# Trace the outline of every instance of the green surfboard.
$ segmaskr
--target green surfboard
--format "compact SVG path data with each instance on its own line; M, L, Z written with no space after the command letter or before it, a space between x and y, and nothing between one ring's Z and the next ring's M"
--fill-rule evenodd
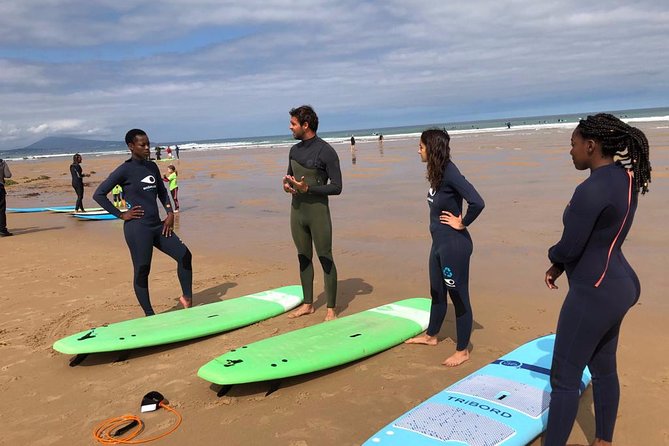
M331 321L322 323L269 338L237 348L209 362L199 369L198 376L214 384L228 385L281 379L317 371L348 363L374 354L392 347L425 330L429 321L430 300L425 298L413 298L395 302Z
M218 302L110 324L89 329L56 341L53 346L54 350L67 354L83 354L118 351L159 345L193 339L223 332L246 326L283 313L299 305L303 298L301 286L288 286Z

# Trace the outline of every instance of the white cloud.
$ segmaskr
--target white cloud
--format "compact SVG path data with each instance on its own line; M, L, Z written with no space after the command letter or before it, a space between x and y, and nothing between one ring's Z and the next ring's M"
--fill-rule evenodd
M405 0L354 1L261 0L245 1L190 0L134 1L25 0L7 5L0 16L0 112L0 147L40 134L94 132L119 138L128 127L150 125L153 140L196 139L284 132L286 110L296 104L310 102L330 120L322 120L322 128L367 127L404 124L428 117L434 121L455 120L475 109L502 116L531 110L580 111L583 104L600 103L616 108L668 105L659 101L669 96L669 59L666 55L666 43L669 39L669 6L665 0L647 0L633 3L615 0L602 4L568 0L557 2L475 0L469 3ZM26 47L25 56L18 57L17 48ZM18 135L9 139L9 124ZM232 29L243 30L239 35L227 33ZM199 44L198 32L207 37Z

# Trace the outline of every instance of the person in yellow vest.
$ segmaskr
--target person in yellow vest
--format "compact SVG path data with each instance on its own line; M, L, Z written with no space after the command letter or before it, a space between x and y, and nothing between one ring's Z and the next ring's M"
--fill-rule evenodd
M114 204L117 208L125 208L126 204L125 200L122 186L118 185L116 185L112 190L112 192Z
M179 212L178 189L177 175L177 171L174 165L170 164L167 168L167 175L163 175L163 181L168 182L169 184L168 188L174 203L174 212L177 213Z

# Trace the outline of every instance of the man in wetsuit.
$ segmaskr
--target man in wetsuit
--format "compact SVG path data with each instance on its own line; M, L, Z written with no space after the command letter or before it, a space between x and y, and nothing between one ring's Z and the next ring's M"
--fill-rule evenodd
M325 291L327 298L327 312L325 320L336 319L337 270L332 256L332 226L328 200L328 195L339 195L342 190L342 179L338 155L330 145L317 136L318 118L312 107L305 105L290 111L290 129L295 139L301 141L290 149L287 174L283 179L283 188L285 192L292 194L291 213L291 233L298 252L300 275L304 298L304 303L288 316L292 318L313 313L313 285L314 273L312 259L314 246L324 272Z
M5 178L10 178L12 175L10 170L7 164L4 160L0 159L0 237L12 236L14 234L7 230L6 223L6 199L5 182Z
M74 188L77 198L75 207L75 211L85 212L83 205L84 188L83 177L90 177L90 174L84 174L81 167L82 158L80 154L76 153L78 154L73 155L73 162L70 166L70 171L72 178L72 187Z

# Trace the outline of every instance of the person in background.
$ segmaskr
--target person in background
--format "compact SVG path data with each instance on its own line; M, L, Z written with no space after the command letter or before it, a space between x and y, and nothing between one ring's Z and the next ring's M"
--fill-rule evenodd
M176 144L174 152L177 160L179 159L179 146L177 145Z
M123 188L119 185L117 184L112 190L112 194L114 202L115 207L120 208L124 208L127 206L126 205L123 192Z
M577 415L582 375L586 365L592 375L595 427L595 446L612 445L620 395L616 356L621 324L627 312L639 300L641 287L638 277L626 259L621 248L631 228L637 207L639 193L646 194L651 178L648 140L642 131L609 114L599 113L580 121L572 134L570 155L576 170L589 170L590 174L576 189L562 216L564 229L560 240L548 250L548 258L552 264L545 274L544 281L549 290L557 289L556 280L566 271L569 288L558 318L551 370L551 394L547 426L543 445L548 446L565 446Z
M82 159L81 155L77 153L78 154L73 155L73 162L70 166L70 171L72 179L72 186L74 189L77 196L75 207L75 211L86 212L83 205L84 189L83 177L90 177L90 174L84 174L81 167Z
M0 159L0 237L5 237L14 235L10 232L9 232L7 228L6 211L6 201L5 178L11 178L12 174L7 164L4 160Z
M163 149L159 146L156 146L155 149L156 156L156 160L160 161L161 159L161 149Z
M172 159L172 150L170 146L167 146L166 151L167 157L168 159Z
M178 187L177 176L177 171L174 165L169 165L167 168L167 175L163 175L163 181L167 182L169 183L168 188L171 196L174 203L174 212L177 213L179 212Z

